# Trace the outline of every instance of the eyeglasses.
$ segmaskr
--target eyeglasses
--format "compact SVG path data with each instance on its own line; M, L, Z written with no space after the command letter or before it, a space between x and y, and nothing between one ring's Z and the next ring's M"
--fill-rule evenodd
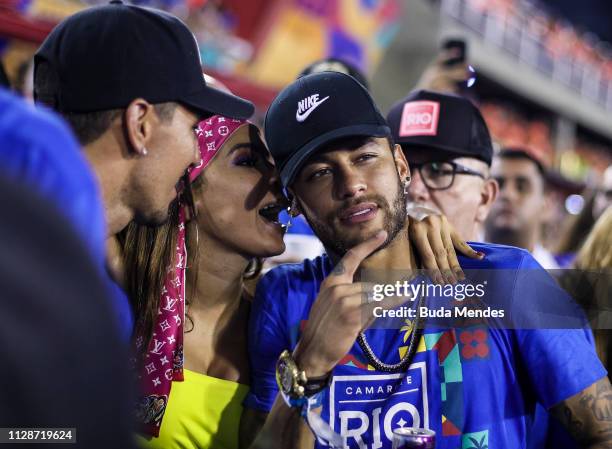
M420 164L410 163L410 167L419 171L420 176L427 188L434 190L443 190L452 187L456 174L477 176L485 180L485 175L455 162L449 161L445 162L429 162Z

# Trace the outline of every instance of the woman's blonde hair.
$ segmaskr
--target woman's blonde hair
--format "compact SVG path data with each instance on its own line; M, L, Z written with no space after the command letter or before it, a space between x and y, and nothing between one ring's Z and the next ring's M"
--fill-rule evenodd
M612 207L608 207L595 224L592 230L589 234L584 244L578 253L575 264L576 269L585 269L592 270L612 268Z
M587 313L591 310L595 311L599 316L599 311L606 311L612 306L609 302L609 282L612 276L612 207L608 207L596 222L586 239L584 244L579 251L574 264L575 269L568 278L574 278L574 282L570 282L574 298L586 309ZM612 329L607 328L607 323L603 323L603 328L594 328L594 334L597 353L609 373L612 373ZM591 281L583 283L576 280L582 278Z

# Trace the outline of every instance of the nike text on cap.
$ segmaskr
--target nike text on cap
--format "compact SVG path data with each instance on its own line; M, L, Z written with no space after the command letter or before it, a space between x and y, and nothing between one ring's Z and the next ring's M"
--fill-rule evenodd
M425 156L425 160L446 160L458 157L471 157L479 159L490 165L493 153L493 148L489 132L485 122L479 110L471 101L459 96L420 90L413 92L393 106L389 112L387 118L395 142L401 145L409 162L415 160L415 154L414 149L429 150ZM419 163L423 160L423 151L419 151Z
M390 136L390 129L368 92L360 83L350 76L336 72L322 72L303 76L281 91L268 109L265 120L265 137L271 153L280 172L281 180L285 187L290 185L306 161L316 152L332 142L345 137L360 136L383 137Z
M50 69L49 80L52 84L50 96L40 97L35 84L35 97L40 101L61 112L89 112L123 108L136 98L143 98L152 103L177 102L205 114L217 114L241 119L250 117L254 109L253 104L243 99L207 86L203 76L199 50L194 36L182 21L172 15L159 10L123 4L120 0L114 0L108 5L89 8L65 19L49 35L35 54L35 72L42 63Z

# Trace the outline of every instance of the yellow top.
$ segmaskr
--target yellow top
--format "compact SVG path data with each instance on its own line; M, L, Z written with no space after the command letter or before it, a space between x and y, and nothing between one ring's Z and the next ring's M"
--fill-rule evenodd
M159 436L148 441L141 437L138 437L142 447L148 449L237 449L240 418L243 410L242 403L249 390L248 386L230 381L207 376L196 372L184 369L184 382L173 382L166 411L163 418Z

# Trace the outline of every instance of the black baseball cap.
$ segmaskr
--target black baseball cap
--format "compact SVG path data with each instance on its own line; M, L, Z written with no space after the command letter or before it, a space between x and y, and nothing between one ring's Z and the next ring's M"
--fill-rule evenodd
M48 63L53 79L53 98L40 98L34 88L37 99L61 112L92 112L126 107L133 99L141 97L152 103L177 102L200 112L217 114L242 119L250 117L254 110L253 104L243 99L207 86L203 76L199 50L194 36L184 23L175 16L159 10L125 4L119 0L112 0L110 4L86 9L69 17L56 26L35 54L35 76L40 63Z
M413 156L410 151L416 148L431 150L431 159L451 159L457 157L470 157L482 160L490 166L493 155L493 148L488 128L478 108L466 98L450 94L445 94L424 90L419 90L411 93L392 107L387 116L395 142L401 145L409 162Z
M342 73L329 71L311 74L301 77L281 91L273 101L267 112L265 119L265 133L266 141L280 173L281 181L285 187L289 186L308 158L321 148L338 139L355 136L382 137L390 136L390 130L385 120L365 87L351 76Z

